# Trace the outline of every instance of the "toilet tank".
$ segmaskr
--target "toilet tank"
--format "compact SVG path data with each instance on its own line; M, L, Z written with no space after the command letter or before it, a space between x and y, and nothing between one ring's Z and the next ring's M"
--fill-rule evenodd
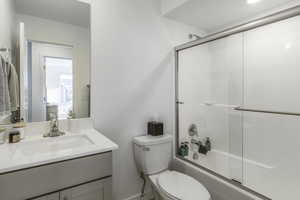
M142 172L147 175L149 175L157 173L162 171L168 169L172 156L172 136L168 135L159 136L155 136L145 135L147 136L142 136L136 137L133 139L135 160L138 168L140 172Z

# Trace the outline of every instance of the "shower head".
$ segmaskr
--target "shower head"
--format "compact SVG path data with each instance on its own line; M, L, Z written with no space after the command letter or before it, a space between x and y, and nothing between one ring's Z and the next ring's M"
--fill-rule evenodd
M194 39L195 37L196 40L201 39L203 38L198 35L190 33L189 35L189 39Z

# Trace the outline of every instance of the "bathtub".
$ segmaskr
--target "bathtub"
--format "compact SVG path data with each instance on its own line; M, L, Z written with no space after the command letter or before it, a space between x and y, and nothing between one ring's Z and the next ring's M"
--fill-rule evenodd
M219 150L214 149L206 154L208 155L198 154L199 158L195 160L193 158L193 151L189 151L189 155L184 158L187 159L198 165L199 165L215 172L229 179L232 179L241 183L245 186L255 191L271 198L275 196L282 196L282 194L279 195L274 193L275 182L280 182L277 177L278 173L276 166L270 166L270 165L245 158ZM276 186L280 187L280 183ZM279 188L278 188L279 191L283 191Z

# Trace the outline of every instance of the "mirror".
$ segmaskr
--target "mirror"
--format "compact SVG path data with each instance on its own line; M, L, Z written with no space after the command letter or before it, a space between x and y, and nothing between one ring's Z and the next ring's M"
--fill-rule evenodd
M90 5L87 1L71 0L20 0L10 1L4 0L8 5L0 8L0 12L4 11L9 20L0 19L2 27L11 27L8 37L0 39L0 50L2 74L4 75L3 69L6 68L6 74L0 83L0 124L4 124L15 123L23 120L27 122L36 122L50 120L51 116L60 119L89 117L90 113ZM1 29L0 36L4 35Z

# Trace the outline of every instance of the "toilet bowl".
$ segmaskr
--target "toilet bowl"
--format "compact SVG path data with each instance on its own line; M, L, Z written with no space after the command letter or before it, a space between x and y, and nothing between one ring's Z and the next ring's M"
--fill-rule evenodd
M207 200L211 200L211 196L205 187L199 182L193 178L180 172L167 170L158 174L150 175L149 178L152 184L153 188L159 195L156 195L156 200Z
M172 171L168 170L170 163L172 159L172 136L168 135L159 136L155 136L146 135L133 138L134 148L134 155L138 170L144 175L149 178L152 184L154 191L155 196L155 200L211 200L210 195L206 188L199 182L195 179L185 174L176 171Z

